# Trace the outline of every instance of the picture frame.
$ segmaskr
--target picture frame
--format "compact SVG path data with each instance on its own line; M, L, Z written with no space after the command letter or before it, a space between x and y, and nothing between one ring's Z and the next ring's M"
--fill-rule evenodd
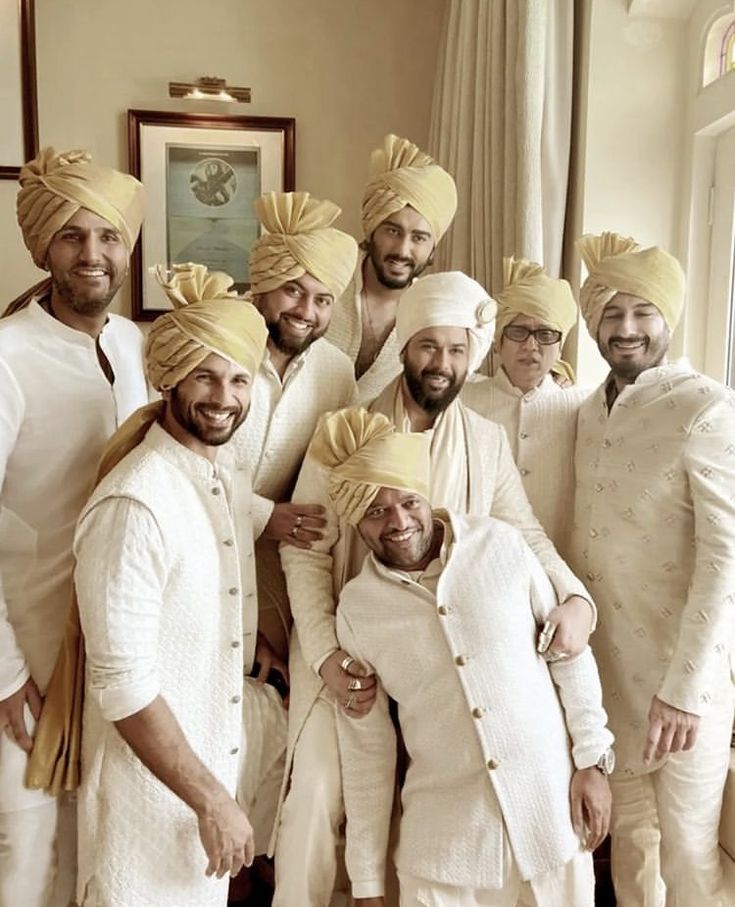
M146 190L146 218L131 259L131 296L133 321L150 321L171 307L148 268L159 263L169 267L176 262L195 261L232 275L237 291L243 292L249 287L248 254L253 241L260 235L260 227L251 202L265 191L291 191L295 185L295 120L291 118L239 116L130 109L127 115L129 160L130 172L142 181Z
M35 41L35 0L0 0L0 108L3 112L3 128L0 132L0 179L17 181L23 164L35 157L38 151L38 118Z

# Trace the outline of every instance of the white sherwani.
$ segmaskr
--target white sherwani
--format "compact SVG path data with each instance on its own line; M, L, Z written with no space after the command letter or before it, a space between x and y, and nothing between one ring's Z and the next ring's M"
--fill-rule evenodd
M493 377L471 379L466 382L462 394L463 402L481 415L503 426L507 434L514 460L522 477L524 488L536 516L547 534L562 555L566 556L573 519L574 499L574 448L576 437L577 414L582 403L593 391L577 387L561 388L548 374L540 385L525 393L511 383L505 371L501 367Z
M85 907L213 907L227 903L227 881L205 877L206 855L199 840L195 813L147 770L118 733L113 723L140 711L160 695L166 700L195 753L231 794L235 793L241 745L243 670L252 660L257 619L248 490L232 484L227 473L177 442L155 423L145 438L100 484L81 515L75 541L77 564L75 579L87 651L87 689L83 743L83 780L79 793L79 865L78 902Z
M397 703L400 727L410 760L402 794L402 814L396 863L399 874L471 889L499 889L504 881L503 837L507 833L522 880L539 876L572 860L581 848L570 819L569 788L573 768L591 767L611 744L595 662L589 648L575 660L549 666L535 651L536 632L556 603L555 593L537 560L515 528L489 518L451 515L451 537L442 551L441 573L436 586L413 574L387 568L370 554L360 574L343 588L337 613L337 634L343 648L374 669L380 681L377 703L365 719L355 720L338 713L347 822L347 862L356 898L382 894L395 778L395 731L388 709L388 696ZM574 902L545 900L538 903L571 907ZM591 884L584 903L592 903Z
M617 741L618 767L614 778L640 782L641 788L627 799L643 808L644 797L650 796L654 817L631 817L632 835L651 821L662 828L662 869L673 891L678 873L709 878L702 888L678 890L683 904L714 905L705 890L717 886L716 839L720 799L727 766L732 715L732 692L729 663L735 628L735 401L732 391L695 372L683 361L647 370L621 392L608 413L604 384L580 409L576 453L577 489L573 543L574 565L587 580L599 606L600 624L592 640L602 679L606 706ZM648 766L641 763L652 696L680 709L703 716L695 749ZM619 891L620 904L643 903L641 892L626 897ZM625 817L622 787L615 812L621 823ZM678 790L679 780L688 782L685 790ZM632 843L619 848L633 854ZM692 830L702 827L701 842Z
M364 252L360 257L352 280L335 306L326 338L346 354L353 364L353 370L358 357L363 335L363 324L362 319L363 265L365 258ZM399 354L400 349L395 327L393 327L373 363L360 377L357 382L359 405L365 405L376 397L402 370Z

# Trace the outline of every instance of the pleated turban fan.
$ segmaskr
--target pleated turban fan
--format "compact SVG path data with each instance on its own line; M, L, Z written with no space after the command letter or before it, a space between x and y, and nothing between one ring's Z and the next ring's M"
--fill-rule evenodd
M17 217L24 241L36 265L43 269L47 269L47 252L53 236L83 207L106 220L119 231L129 252L133 249L143 218L143 186L136 178L113 169L94 164L88 152L79 150L58 154L49 146L42 150L37 157L20 169L20 189L17 199Z
M341 295L352 277L356 266L358 251L356 242L351 236L331 226L341 212L340 208L330 201L311 198L308 192L295 192L279 193L272 192L263 195L254 202L255 211L266 232L252 247L250 255L251 293L256 294L266 293L302 276L307 273L323 284L337 297Z
M365 237L369 238L377 227L385 220L409 204L430 224L435 244L441 239L451 224L457 209L457 193L453 178L429 156L408 140L390 134L385 137L383 148L372 151L370 163L370 177L363 196L362 209L362 224Z
M685 275L678 260L659 247L641 248L634 239L610 232L599 235L585 235L576 243L589 273L580 291L580 308L591 336L596 339L604 308L618 292L638 297L654 305L661 313L670 331L675 329L683 312L685 297Z
M504 288L496 297L498 305L495 328L495 339L497 344L504 328L520 314L533 318L561 332L564 338L576 322L578 309L570 285L566 280L550 278L542 266L531 261L506 257L503 261L504 273Z
M352 525L359 523L382 486L412 492L428 499L429 493L429 436L425 433L399 433L392 422L382 413L370 413L362 408L355 407L325 414L321 417L307 454L329 471L329 496L337 513Z
M475 371L487 353L493 338L493 328L497 305L480 284L461 272L445 272L429 275L418 280L402 294L398 305L396 319L396 332L401 350L418 331L433 327L456 327L468 329L469 334L469 372Z
M174 265L172 277L161 267L152 270L175 309L155 320L146 342L145 359L150 382L158 391L173 388L212 353L223 356L254 375L265 352L267 330L263 319L254 305L231 292L232 278L220 272L209 273L203 264ZM25 779L28 787L46 789L55 794L79 786L85 655L77 602L73 596L59 655L44 702ZM165 404L160 400L137 409L117 430L104 449L98 468L97 482L101 481L125 456L141 443L153 423L161 418Z

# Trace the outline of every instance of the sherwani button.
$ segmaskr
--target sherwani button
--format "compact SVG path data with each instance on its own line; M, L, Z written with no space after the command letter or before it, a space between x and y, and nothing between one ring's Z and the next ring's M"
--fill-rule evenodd
M529 435L525 432L520 432L519 437L521 440L525 440L528 439Z
M229 595L233 596L237 595L239 591L237 587L231 587L228 591Z
M216 486L211 489L211 493L214 495L219 495L221 491L222 490L218 487Z
M459 666L465 666L469 659L466 655L459 654L455 658L455 664Z
M241 644L239 640L236 639L231 641L231 647L234 649L239 648Z
M239 751L239 747L232 747L230 751L230 755L236 755Z
M604 486L600 483L596 483L594 487L595 492L601 492L604 490Z
M498 768L499 764L498 760L492 758L488 760L487 764L487 768L492 771Z
M441 605L437 607L437 611L439 615L444 616L445 616L449 613L449 609L445 606Z
M231 703L236 704L240 702L242 697L238 694L236 694L231 697Z
M525 468L521 468L519 471L522 476L527 476L530 472L529 470Z
M482 707L474 707L471 713L474 718L479 719L483 718L485 714L486 709Z
M594 529L590 529L589 534L590 538L595 538L598 536L598 532Z
M591 582L595 580L595 574L591 571L586 574L586 579Z
M234 545L234 540L228 538L223 541L223 544L228 547L233 547Z

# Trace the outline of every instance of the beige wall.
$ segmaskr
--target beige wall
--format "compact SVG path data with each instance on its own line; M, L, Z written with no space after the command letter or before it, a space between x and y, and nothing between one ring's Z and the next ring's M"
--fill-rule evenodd
M338 225L357 234L360 194L366 177L369 152L391 130L425 145L444 0L227 0L206 3L183 0L36 0L40 141L62 149L85 146L101 161L127 169L125 110L136 108L296 117L296 187L339 202L345 212ZM4 276L3 299L0 306L41 276L29 260L15 223L16 183L0 182L0 239ZM201 75L220 75L232 84L252 87L253 101L249 106L168 100L167 81L189 81ZM129 311L127 287L118 300L118 310Z

